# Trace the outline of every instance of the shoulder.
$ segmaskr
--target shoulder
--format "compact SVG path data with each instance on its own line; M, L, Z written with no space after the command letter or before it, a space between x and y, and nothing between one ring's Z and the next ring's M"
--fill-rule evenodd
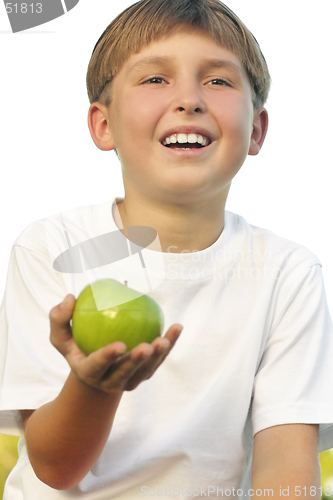
M308 268L314 265L322 266L319 258L309 249L303 245L279 235L270 230L256 226L247 222L244 217L230 212L226 212L226 222L232 226L237 234L237 245L244 253L242 258L251 259L254 264L276 266L279 270L287 269L296 272L304 267Z
M105 224L105 217L111 210L112 201L107 202L99 205L87 204L42 218L31 223L21 232L13 243L13 248L18 247L35 252L47 257L51 254L58 254L60 248L67 247L75 243L77 239L81 241L87 237L95 230L100 230L97 226Z

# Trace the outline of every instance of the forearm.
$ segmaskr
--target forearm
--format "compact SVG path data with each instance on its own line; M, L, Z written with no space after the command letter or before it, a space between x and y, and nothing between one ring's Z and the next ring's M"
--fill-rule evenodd
M278 499L293 500L321 500L321 479L319 459L316 466L307 462L306 457L304 457L304 461L296 463L291 461L290 463L286 462L279 464L271 468L267 467L260 470L253 474L252 479L253 499L257 500L261 497Z
M270 427L255 434L252 469L252 480L253 498L262 497L272 497L276 499L295 500L320 500L321 496L320 486L321 482L320 465L318 451L318 444L319 428L318 424L287 424Z
M122 392L108 394L100 390L90 387L79 380L75 374L71 372L59 396L51 402L44 405L35 411L28 420L25 431L25 435L30 462L38 478L55 489L68 489L75 486L89 471L100 455L109 436L117 409L122 396Z

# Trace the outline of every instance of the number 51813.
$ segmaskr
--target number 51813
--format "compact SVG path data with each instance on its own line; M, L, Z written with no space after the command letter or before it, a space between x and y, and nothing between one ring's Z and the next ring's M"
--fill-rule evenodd
M15 13L19 13L23 14L30 13L41 13L42 11L42 3L38 3L34 4L34 3L29 4L25 3L17 4L19 3L6 3L5 6L6 10L8 14Z

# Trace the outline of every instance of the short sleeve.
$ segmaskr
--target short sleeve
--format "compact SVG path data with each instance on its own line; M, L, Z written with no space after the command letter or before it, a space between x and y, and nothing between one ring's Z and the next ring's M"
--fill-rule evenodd
M320 424L319 452L333 447L333 399L332 395L333 381L332 361L333 357L333 331L331 319L327 304L321 267L318 263L298 270L279 304L254 382L252 416L253 434L271 426L296 423Z
M49 313L52 308L61 302L67 293L63 275L53 270L52 263L46 252L43 254L15 243L11 253L7 276L6 287L0 310L0 432L7 434L22 435L23 431L19 410L24 409L35 409L52 400L58 395L69 373L69 367L65 359L54 347L50 341L50 332Z

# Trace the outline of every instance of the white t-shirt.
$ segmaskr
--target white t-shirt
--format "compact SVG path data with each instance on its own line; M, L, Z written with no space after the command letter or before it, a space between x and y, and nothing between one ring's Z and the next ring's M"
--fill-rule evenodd
M253 435L261 430L275 425L291 423L320 423L320 451L333 447L333 374L331 362L333 358L333 328L326 301L320 261L308 249L265 230L249 225L242 217L226 211L224 231L213 245L198 252L183 254L158 252L158 239L148 248L108 263L104 235L119 232L112 215L117 209L116 199L100 205L82 207L32 223L15 241L10 260L5 294L1 305L0 366L0 431L23 436L19 409L34 409L54 399L59 393L69 373L67 362L49 341L49 310L71 292L76 296L88 283L103 277L127 281L129 287L147 293L161 305L165 319L164 333L174 323L182 324L184 329L175 347L153 376L122 398L109 439L98 461L77 487L66 491L53 490L37 479L29 462L24 439L19 440L19 461L7 479L4 500L46 500L82 498L86 500L137 500L142 497L196 498L202 496L220 499L223 490L235 497L245 495L250 482ZM70 272L55 270L54 264L59 255L76 255L77 245L92 239L104 254L103 264L90 269L86 260Z

